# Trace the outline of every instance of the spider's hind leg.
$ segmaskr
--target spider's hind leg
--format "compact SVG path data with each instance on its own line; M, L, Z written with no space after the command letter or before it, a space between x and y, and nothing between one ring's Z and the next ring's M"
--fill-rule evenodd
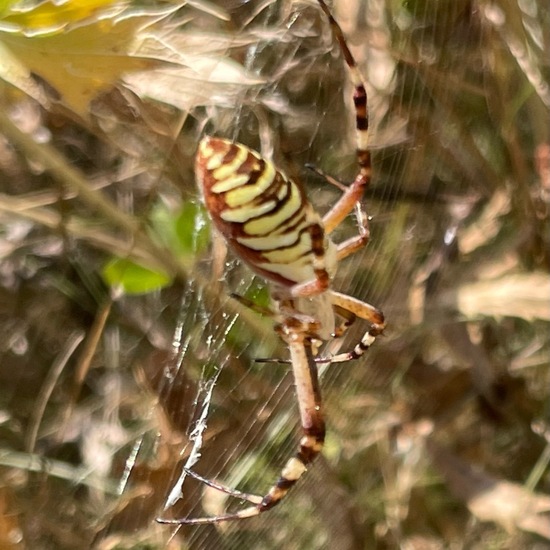
M235 489L230 488L218 482L206 478L202 476L190 469L184 468L185 473L206 485L212 488L228 495L251 503L257 505L261 503L263 498L262 496L249 493L245 493Z
M208 516L193 518L185 518L173 519L160 517L156 519L157 523L175 525L201 525L214 524L226 521L242 519L256 516L262 512L261 505L264 497L232 489L218 482L203 477L192 470L185 468L185 473L209 487L228 495L251 503L253 505L235 512L213 516Z
M325 436L325 429L317 371L311 347L311 342L308 336L294 329L292 322L287 326L285 319L283 333L285 341L289 347L295 382L303 434L296 453L286 461L277 480L264 496L255 495L228 488L220 483L209 480L186 468L186 473L210 487L236 498L249 502L252 505L237 511L221 515L178 519L156 518L159 523L175 525L198 525L215 524L226 521L244 519L256 516L271 509L282 501L289 491L298 481L323 448Z

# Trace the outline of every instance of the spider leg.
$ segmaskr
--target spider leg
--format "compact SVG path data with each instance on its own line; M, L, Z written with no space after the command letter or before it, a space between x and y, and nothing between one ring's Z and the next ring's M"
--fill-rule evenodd
M157 522L162 524L185 525L201 525L239 519L243 519L250 516L251 510L255 512L251 515L257 515L256 510L263 500L263 496L242 492L228 487L220 483L203 477L192 470L185 468L185 473L203 483L207 486L236 498L252 503L254 506L248 507L236 512L217 516L179 519L161 518L157 518Z
M354 253L368 243L370 236L370 232L367 214L363 209L360 202L361 196L358 196L351 209L355 209L355 216L358 226L358 232L359 234L339 244L337 250L337 262ZM336 179L310 164L305 166L324 178L327 182L341 190L345 193L350 189Z
M362 208L360 203L356 202L354 207L356 212L355 216L358 224L358 230L359 234L346 240L343 242L338 244L337 251L337 261L339 261L354 253L365 246L368 242L370 238L370 231L368 221L368 217L366 213Z
M320 223L312 224L308 229L311 240L311 250L313 254L313 265L315 276L312 280L296 284L292 287L291 292L293 296L309 296L322 293L330 287L330 277L325 264L325 235L330 235L354 209L359 228L359 234L338 246L336 259L339 260L348 256L366 244L369 238L368 218L361 206L361 202L365 189L370 184L372 170L370 153L367 147L369 119L367 101L367 93L363 78L352 54L348 47L343 33L339 25L332 15L324 0L318 0L320 6L328 20L334 37L338 43L343 56L349 70L354 90L353 97L356 115L356 134L357 138L356 153L359 171L351 185L345 186L333 178L327 177L328 182L343 190L343 194L333 207L325 214Z
M321 451L324 443L325 433L325 423L323 418L321 397L317 369L309 336L291 327L285 327L286 331L283 336L289 348L293 370L295 386L303 434L296 455L289 459L282 471L280 477L264 498L260 508L260 512L266 511L279 503L298 480Z
M335 329L334 338L341 338L349 328L355 321L357 317L354 313L337 305L332 304L337 314L343 318L343 322Z
M324 0L318 0L319 4L329 21L333 35L338 42L351 76L352 83L355 88L353 98L356 112L357 158L360 170L355 179L331 210L324 215L323 222L326 233L330 234L347 216L361 200L365 189L369 185L371 177L371 160L370 153L367 147L369 119L368 113L366 88L364 84L364 80L358 68L355 60L347 45L344 35L338 23L334 18Z
M339 244L337 252L337 260L339 261L355 252L367 244L370 234L367 215L360 205L365 190L370 183L372 170L370 153L367 146L368 142L369 117L367 102L367 93L363 78L358 68L355 60L347 45L344 35L339 25L332 15L324 0L318 0L321 7L328 19L334 36L338 42L344 58L348 67L355 90L353 97L356 114L357 149L356 153L359 166L359 172L350 186L344 186L338 181L315 169L315 171L324 177L330 183L345 191L335 205L324 215L323 222L325 233L330 234L355 208L355 215L358 225L359 234Z
M256 505L261 503L263 497L261 496L242 492L238 490L232 489L218 482L205 478L192 470L185 467L184 471L187 474L208 486L219 491L227 494L230 496L256 504Z
M281 502L288 492L298 481L322 449L325 436L325 425L321 405L321 398L317 370L312 351L309 336L295 329L292 324L283 326L283 336L289 347L303 434L297 453L286 462L277 481L263 497L230 489L219 483L206 479L190 470L185 471L210 487L237 498L250 502L252 505L233 513L207 517L170 519L166 518L157 518L158 523L177 525L197 525L214 524L226 521L242 519L256 516L272 508Z
M338 363L356 359L365 353L372 344L377 336L382 333L386 325L383 313L378 309L367 303L350 296L332 290L330 291L331 300L334 306L348 312L352 315L360 318L370 323L370 328L366 331L361 339L354 349L348 352L344 352L330 357L330 363Z
M336 187L341 191L346 192L348 188L347 186L332 176L328 174L313 164L309 163L306 163L305 166L308 169L312 171L327 181L327 182Z

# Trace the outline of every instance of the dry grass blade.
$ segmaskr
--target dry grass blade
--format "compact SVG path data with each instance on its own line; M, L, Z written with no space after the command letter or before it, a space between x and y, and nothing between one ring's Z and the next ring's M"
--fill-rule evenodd
M473 515L482 521L490 521L498 523L509 532L519 529L531 532L550 540L550 496L531 492L520 485L490 475L466 461L461 459L443 447L433 442L427 442L427 448L434 464L441 473L454 494L466 504Z
M457 291L456 302L459 310L467 319L474 319L482 317L516 317L531 321L537 320L550 321L550 275L542 272L505 275L497 279L475 282L461 286Z

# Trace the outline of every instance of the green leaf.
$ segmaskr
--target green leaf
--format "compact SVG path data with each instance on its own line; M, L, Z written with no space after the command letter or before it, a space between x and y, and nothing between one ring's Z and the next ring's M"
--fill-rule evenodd
M207 248L210 240L209 221L203 206L199 203L193 202L186 202L179 212L174 212L161 203L155 206L151 215L151 220L156 239L173 252L178 258L192 262L198 254Z
M176 221L176 230L181 249L184 254L191 254L196 255L206 249L210 241L210 234L209 221L204 208L201 203L187 202L183 206Z
M194 262L197 253L203 250L208 246L209 238L209 228L207 216L201 204L189 202L182 206L181 210L175 213L162 203L158 203L153 209L150 217L153 230L152 238L157 242L168 249L182 261L190 263ZM161 271L156 271L125 258L114 258L107 263L102 271L102 275L107 284L111 287L121 289L127 294L141 294L151 292L168 286L172 281L171 277Z
M256 304L262 307L269 308L271 305L271 294L269 290L264 281L256 277L246 292L244 296L252 301Z
M109 261L102 270L102 275L107 284L114 288L121 289L127 294L142 294L151 292L168 286L171 282L171 278L165 273L159 271L155 271L127 259L116 258Z

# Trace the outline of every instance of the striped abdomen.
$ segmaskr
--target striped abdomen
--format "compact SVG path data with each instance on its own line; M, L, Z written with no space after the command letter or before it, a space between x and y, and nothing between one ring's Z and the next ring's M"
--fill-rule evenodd
M313 280L330 272L333 264L332 255L334 246L325 236L321 220L308 201L301 186L276 169L272 163L266 161L256 152L240 144L213 137L205 137L199 144L195 169L197 181L202 190L206 206L216 226L236 253L258 273L267 279L287 287Z

